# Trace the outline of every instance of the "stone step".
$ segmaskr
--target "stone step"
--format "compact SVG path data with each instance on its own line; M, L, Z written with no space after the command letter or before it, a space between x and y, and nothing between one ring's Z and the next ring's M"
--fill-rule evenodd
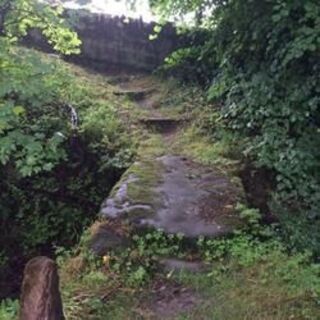
M148 88L146 89L123 89L114 91L113 94L117 96L126 96L130 99L134 101L140 101L144 99L145 99L145 97L155 92L155 89L153 88Z
M141 124L149 128L151 128L158 132L163 133L165 133L173 131L179 127L180 126L189 121L189 119L185 118L162 118L156 117L150 118L143 118L139 120Z

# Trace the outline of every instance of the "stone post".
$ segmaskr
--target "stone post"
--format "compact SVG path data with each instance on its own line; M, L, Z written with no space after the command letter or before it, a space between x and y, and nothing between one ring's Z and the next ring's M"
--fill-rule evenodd
M28 262L25 268L21 296L19 320L64 320L63 310L61 298L59 290L59 279L56 262L46 257L36 257Z

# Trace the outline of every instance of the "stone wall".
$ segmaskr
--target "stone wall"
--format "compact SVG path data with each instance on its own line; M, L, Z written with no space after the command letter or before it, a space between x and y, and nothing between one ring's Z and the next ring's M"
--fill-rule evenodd
M162 63L167 55L179 47L180 39L173 26L169 24L165 26L156 40L149 40L149 36L153 33L154 23L146 23L141 20L129 19L122 17L113 17L106 15L89 13L84 11L68 11L67 16L82 41L81 55L73 56L67 59L78 63L93 67L106 72L119 69L124 69L136 71L152 71ZM48 47L41 37L35 31L27 39L27 45L34 46L48 51Z

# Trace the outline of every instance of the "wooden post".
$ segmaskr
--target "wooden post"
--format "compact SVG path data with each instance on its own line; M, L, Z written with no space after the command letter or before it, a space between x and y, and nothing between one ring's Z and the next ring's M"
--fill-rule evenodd
M64 320L62 302L59 290L59 279L56 262L46 257L36 257L28 262L25 268L21 296L19 320Z

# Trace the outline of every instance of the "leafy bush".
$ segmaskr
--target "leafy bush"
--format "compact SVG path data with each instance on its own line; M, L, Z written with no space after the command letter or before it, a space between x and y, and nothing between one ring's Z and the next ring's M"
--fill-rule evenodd
M17 256L28 258L35 254L50 253L53 244L69 246L79 238L84 227L88 225L97 214L100 204L125 168L129 165L133 155L133 145L120 121L117 117L115 108L111 105L108 96L104 101L97 97L97 89L90 85L88 80L80 80L72 76L72 70L68 69L59 61L47 60L37 53L19 49L9 56L11 65L20 67L19 73L14 67L1 71L7 77L1 77L0 86L3 91L0 99L3 103L1 110L2 130L0 134L0 158L1 162L0 183L1 192L0 201L2 224L0 242L4 250L2 256L6 257L9 264L14 263L12 259ZM80 122L78 128L73 128L71 124L71 111L69 106L74 106L79 116ZM25 260L20 258L20 265Z
M68 247L78 239L83 229L97 213L101 202L118 178L121 173L129 164L133 155L133 144L128 137L127 131L118 118L107 89L97 88L100 84L91 83L96 77L85 74L81 77L81 70L69 67L54 57L49 58L39 53L17 47L17 40L31 28L37 28L41 30L55 49L65 54L78 52L79 41L75 33L66 28L61 16L62 12L59 8L53 8L32 0L16 0L8 2L0 0L0 178L0 212L1 218L0 235L1 258L0 262L2 295L11 294L9 283L13 281L13 286L19 285L20 276L16 276L21 270L26 260L37 254L53 255L53 245L64 245ZM78 123L73 123L72 115L75 111L79 118Z
M46 38L51 46L57 51L65 54L80 53L79 46L81 42L78 38L75 32L66 27L67 25L63 18L63 10L62 6L50 6L44 3L33 0L12 0L8 1L4 0L0 0L0 10L1 14L0 25L0 36L1 52L11 47L12 44L17 42L22 37L27 35L28 31L32 28L37 28Z
M121 252L114 252L109 256L104 257L104 263L114 271L121 275L129 286L140 286L146 283L151 277L157 268L159 260L162 257L174 256L183 257L186 252L182 245L184 238L184 234L173 234L167 235L161 230L155 230L142 235L133 235L132 240L132 245L125 249L121 249Z
M159 70L167 74L171 74L178 78L188 82L197 82L204 86L210 85L210 79L213 75L216 65L215 57L210 56L210 52L203 50L203 46L210 38L210 34L205 30L198 30L198 29L193 32L188 33L184 33L185 41L189 46L181 48L172 53L165 59L165 63ZM206 59L206 63L210 64L210 68L207 64L199 63L199 62Z
M277 240L274 233L272 238L262 240L247 234L243 233L228 239L213 240L205 239L199 239L199 249L206 261L213 263L211 270L208 274L203 275L190 273L181 276L186 284L195 286L199 294L205 295L207 303L200 306L192 313L191 318L199 318L205 314L204 318L217 319L285 319L293 318L306 319L317 319L319 312L320 285L319 276L320 269L318 264L314 264L310 253L301 253L289 254L282 243Z

